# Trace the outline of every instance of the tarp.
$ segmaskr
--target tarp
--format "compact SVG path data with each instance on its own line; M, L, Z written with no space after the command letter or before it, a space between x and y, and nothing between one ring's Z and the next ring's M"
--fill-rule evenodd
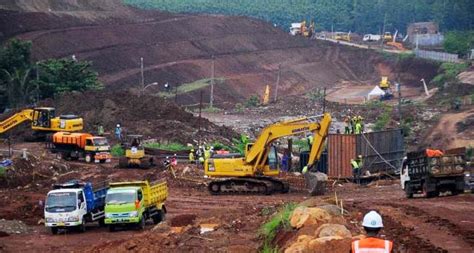
M368 97L369 101L371 98L372 97L379 97L385 95L385 93L379 86L376 86L369 92Z

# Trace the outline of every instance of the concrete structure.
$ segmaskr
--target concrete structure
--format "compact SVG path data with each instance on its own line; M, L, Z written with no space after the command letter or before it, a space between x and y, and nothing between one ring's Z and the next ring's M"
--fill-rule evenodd
M444 37L439 31L439 27L437 23L433 22L420 22L416 23L410 23L407 29L408 39L410 43L414 45L418 44L420 46L435 46L439 45L444 41Z

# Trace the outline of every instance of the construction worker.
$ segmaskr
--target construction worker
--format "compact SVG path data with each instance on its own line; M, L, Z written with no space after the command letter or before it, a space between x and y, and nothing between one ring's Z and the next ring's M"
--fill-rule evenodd
M354 134L355 133L355 129L357 121L357 116L353 116L351 119L351 134Z
M209 146L206 146L206 149L204 151L204 159L206 160L210 158L211 156L211 151Z
M171 165L176 166L177 166L178 162L177 164L177 154L174 154L172 158L171 159Z
M357 134L361 134L362 132L362 127L361 122L357 120L355 124L355 132L353 133Z
M361 127L361 133L365 132L364 131L364 125L363 120L364 118L363 117L359 115L358 118L358 122L360 123Z
M115 135L118 140L121 141L121 135L122 131L121 126L120 124L117 124L115 130Z
M355 159L351 159L350 163L351 163L353 173L354 181L355 183L360 184L360 168L359 164Z
M313 135L309 135L307 138L308 142L308 145L311 147L313 143L314 138Z
M352 242L352 253L361 252L371 252L388 253L392 252L393 242L386 240L381 239L376 237L380 231L383 227L382 218L376 211L370 211L364 216L362 225L367 235L366 239L357 240Z
M347 116L344 121L345 123L345 127L344 134L350 134L351 132L351 121L349 116Z
M98 128L98 136L103 136L104 134L104 129L101 123L100 125L99 123Z
M195 162L194 149L191 149L189 155L189 162L192 164L196 163Z

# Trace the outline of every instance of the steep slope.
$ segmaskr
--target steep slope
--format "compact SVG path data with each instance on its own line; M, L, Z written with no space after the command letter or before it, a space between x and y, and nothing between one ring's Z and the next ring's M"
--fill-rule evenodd
M145 83L169 83L174 86L209 78L211 74L212 56L215 56L215 75L219 80L216 85L215 94L216 104L223 106L231 106L254 94L263 94L265 85L275 84L279 66L282 72L279 89L279 94L302 94L319 87L331 87L343 81L354 83L376 83L382 73L387 70L392 78L399 75L403 82L417 84L421 76L428 81L434 74L436 67L426 75L422 76L414 69L400 70L392 63L374 51L346 47L338 45L296 37L291 37L287 33L264 22L243 17L232 17L201 15L175 15L153 11L148 12L133 10L119 5L115 8L116 1L107 1L114 8L113 15L93 21L75 16L61 16L61 25L55 24L52 29L46 24L50 18L57 21L58 17L54 14L42 13L46 25L41 26L34 24L33 20L23 23L22 17L28 17L32 13L4 13L4 22L11 24L8 17L16 15L18 22L13 25L6 37L14 36L33 41L33 57L38 60L50 57L69 57L74 54L78 59L92 61L95 69L99 71L101 80L111 89L117 90L133 88L139 88L140 78L140 57L144 58ZM186 90L186 94L180 94L179 103L192 104L198 103L200 90L204 91L205 102L209 100L209 88L204 85L198 87L191 85ZM133 19L125 15L121 19L117 19L117 13L127 13L128 10L134 12ZM79 7L94 9L89 13L97 13L93 4ZM151 94L160 90L150 89Z

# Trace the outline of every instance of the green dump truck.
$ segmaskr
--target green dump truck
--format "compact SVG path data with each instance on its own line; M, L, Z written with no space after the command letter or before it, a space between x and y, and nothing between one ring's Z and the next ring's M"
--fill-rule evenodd
M133 182L126 182L110 183L110 188L107 193L106 197L105 216L105 224L108 225L111 232L115 231L117 226L134 226L144 230L147 219L152 219L155 225L164 220L166 212L165 202L168 195L168 188L166 182L158 182L150 183L147 181L137 181Z

